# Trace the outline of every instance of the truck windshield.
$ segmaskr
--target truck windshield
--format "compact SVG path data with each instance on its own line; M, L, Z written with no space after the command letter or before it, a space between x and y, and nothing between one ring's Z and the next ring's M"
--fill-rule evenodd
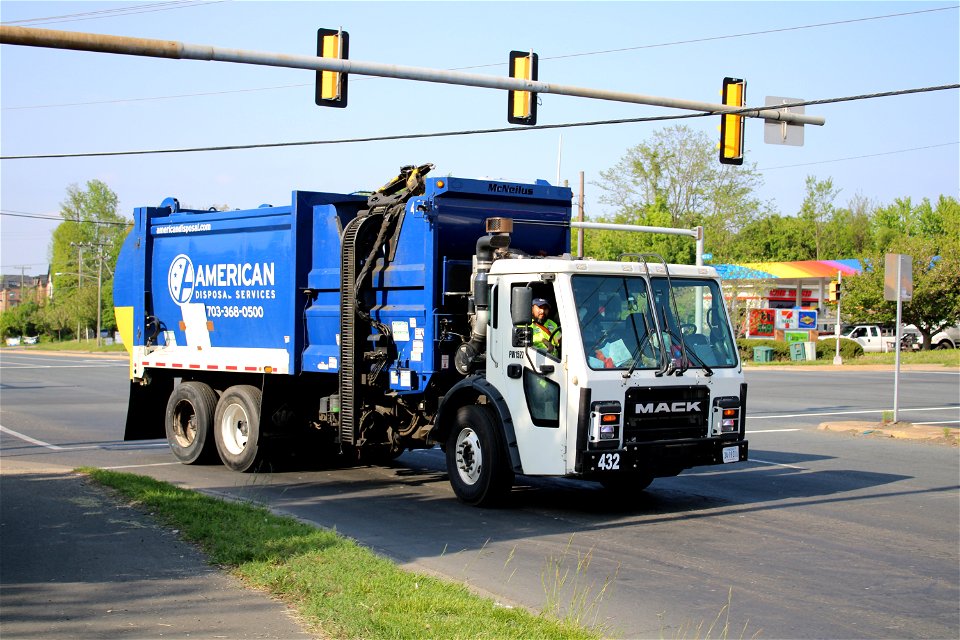
M659 369L672 362L675 367L711 368L736 366L735 349L724 309L722 294L717 283L711 280L671 278L677 309L668 295L669 286L665 278L652 278L652 293L643 277L576 275L571 282L579 318L584 354L591 369ZM663 336L657 332L656 310Z
M668 295L669 285L666 278L652 278L652 284L656 303L668 351L672 351L670 358L677 359L680 339L688 353L686 366L698 367L705 365L712 368L734 367L737 363L735 343L731 334L721 291L718 282L710 280L670 278L677 309Z

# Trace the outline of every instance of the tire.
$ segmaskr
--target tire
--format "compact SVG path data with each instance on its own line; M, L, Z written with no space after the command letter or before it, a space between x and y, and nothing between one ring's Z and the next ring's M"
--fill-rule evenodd
M186 381L175 387L168 400L165 415L165 432L168 443L175 457L183 464L194 464L211 462L216 459L216 448L212 431L217 398L215 393L208 385L193 381Z
M237 472L245 472L255 470L263 458L263 445L260 418L261 392L258 388L247 385L237 385L227 389L221 397L217 405L214 420L214 431L217 451L225 466Z
M950 349L954 348L952 344L947 340L943 340L937 344L934 348L939 350L943 350Z
M501 502L509 493L513 484L514 477L497 420L487 408L477 405L470 405L459 408L456 415L456 421L448 436L446 446L446 460L450 482L458 499L467 504L478 506L492 506Z

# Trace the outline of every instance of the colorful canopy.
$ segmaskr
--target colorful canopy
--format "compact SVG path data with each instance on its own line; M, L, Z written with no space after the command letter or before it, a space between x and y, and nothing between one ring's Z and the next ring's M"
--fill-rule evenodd
M844 275L855 275L862 272L862 267L859 260L855 259L846 260L771 262L714 265L722 279L737 280L778 279L836 278L838 271Z

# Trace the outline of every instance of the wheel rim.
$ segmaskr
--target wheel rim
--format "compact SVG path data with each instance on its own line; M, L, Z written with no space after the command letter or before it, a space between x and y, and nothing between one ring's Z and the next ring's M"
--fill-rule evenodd
M194 408L190 402L186 401L181 401L177 405L174 415L173 426L174 438L177 444L184 448L188 448L195 442L197 434L196 417Z
M464 428L457 437L455 453L457 470L460 477L466 484L473 485L479 481L482 470L482 455L479 438L471 428Z
M243 452L249 436L249 417L244 408L239 403L232 403L223 412L220 425L220 430L223 444L229 453L237 455Z

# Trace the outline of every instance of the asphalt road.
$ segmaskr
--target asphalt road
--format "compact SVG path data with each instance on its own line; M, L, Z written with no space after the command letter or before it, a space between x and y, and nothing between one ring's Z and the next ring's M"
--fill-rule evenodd
M889 371L811 371L748 369L750 463L697 470L657 481L634 504L613 503L594 483L520 477L509 508L485 511L460 505L452 496L439 450L405 453L394 466L327 470L295 467L269 474L237 475L219 466L184 466L174 462L163 442L122 443L126 365L106 359L0 353L0 462L15 458L72 468L83 464L119 468L223 495L252 499L350 536L412 568L449 577L490 594L502 602L540 609L561 606L587 623L602 623L612 637L719 637L729 609L729 636L774 638L865 637L951 638L960 636L960 499L960 461L956 447L820 432L815 427L825 420L875 420L893 404L893 374ZM956 429L960 424L960 371L902 372L900 388L901 418Z

